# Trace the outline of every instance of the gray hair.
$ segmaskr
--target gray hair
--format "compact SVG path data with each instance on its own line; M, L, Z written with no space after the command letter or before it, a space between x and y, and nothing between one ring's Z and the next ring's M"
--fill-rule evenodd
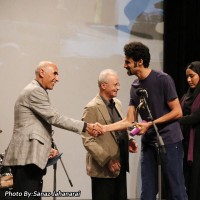
M50 65L54 65L54 63L50 61L41 61L37 66L35 72L35 73L37 76L41 68L43 68L43 69Z
M102 71L101 71L98 78L98 86L100 87L102 83L107 83L108 82L108 78L111 74L112 75L118 76L117 72L111 69L106 69Z

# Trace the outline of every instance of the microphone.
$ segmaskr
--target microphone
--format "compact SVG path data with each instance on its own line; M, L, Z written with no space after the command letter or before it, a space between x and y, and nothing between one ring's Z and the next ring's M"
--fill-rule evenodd
M146 97L147 99L148 95L148 94L146 90L142 88L138 88L137 90L136 88L136 94L137 96Z

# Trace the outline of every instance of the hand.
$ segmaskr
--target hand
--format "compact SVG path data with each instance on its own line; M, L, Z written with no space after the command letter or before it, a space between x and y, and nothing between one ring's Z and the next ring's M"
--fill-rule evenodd
M111 172L114 173L119 172L121 168L121 164L120 164L119 160L110 160L108 163L108 167Z
M131 139L130 141L129 139L129 152L132 153L137 153L138 151L138 145L135 140Z
M52 148L51 149L49 156L50 159L53 158L58 155L58 151L56 149Z
M104 132L103 131L103 127L100 123L96 122L95 124L87 123L86 131L87 129L87 131L90 135L95 137L103 134Z
M151 125L152 127L152 122L146 122L144 123L137 123L137 126L141 129L139 134L137 135L144 135L150 127Z

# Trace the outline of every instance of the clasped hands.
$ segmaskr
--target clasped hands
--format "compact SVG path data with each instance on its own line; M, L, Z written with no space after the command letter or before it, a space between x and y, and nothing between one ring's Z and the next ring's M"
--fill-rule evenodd
M119 160L111 160L113 159L109 160L108 164L108 168L110 172L114 173L118 173L119 172L121 168L121 164L120 164Z
M101 126L101 124L97 122L93 124L91 123L87 123L87 125L86 129L88 133L92 136L96 137L97 136L102 135L105 133L105 129L104 128L102 124Z

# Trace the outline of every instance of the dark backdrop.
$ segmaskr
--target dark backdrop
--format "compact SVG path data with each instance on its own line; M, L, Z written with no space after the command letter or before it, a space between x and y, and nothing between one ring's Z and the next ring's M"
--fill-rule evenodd
M171 75L175 82L177 90L179 97L180 97L186 92L187 88L186 78L185 73L186 65L191 62L196 60L200 60L200 0L164 0L164 71L170 75Z

